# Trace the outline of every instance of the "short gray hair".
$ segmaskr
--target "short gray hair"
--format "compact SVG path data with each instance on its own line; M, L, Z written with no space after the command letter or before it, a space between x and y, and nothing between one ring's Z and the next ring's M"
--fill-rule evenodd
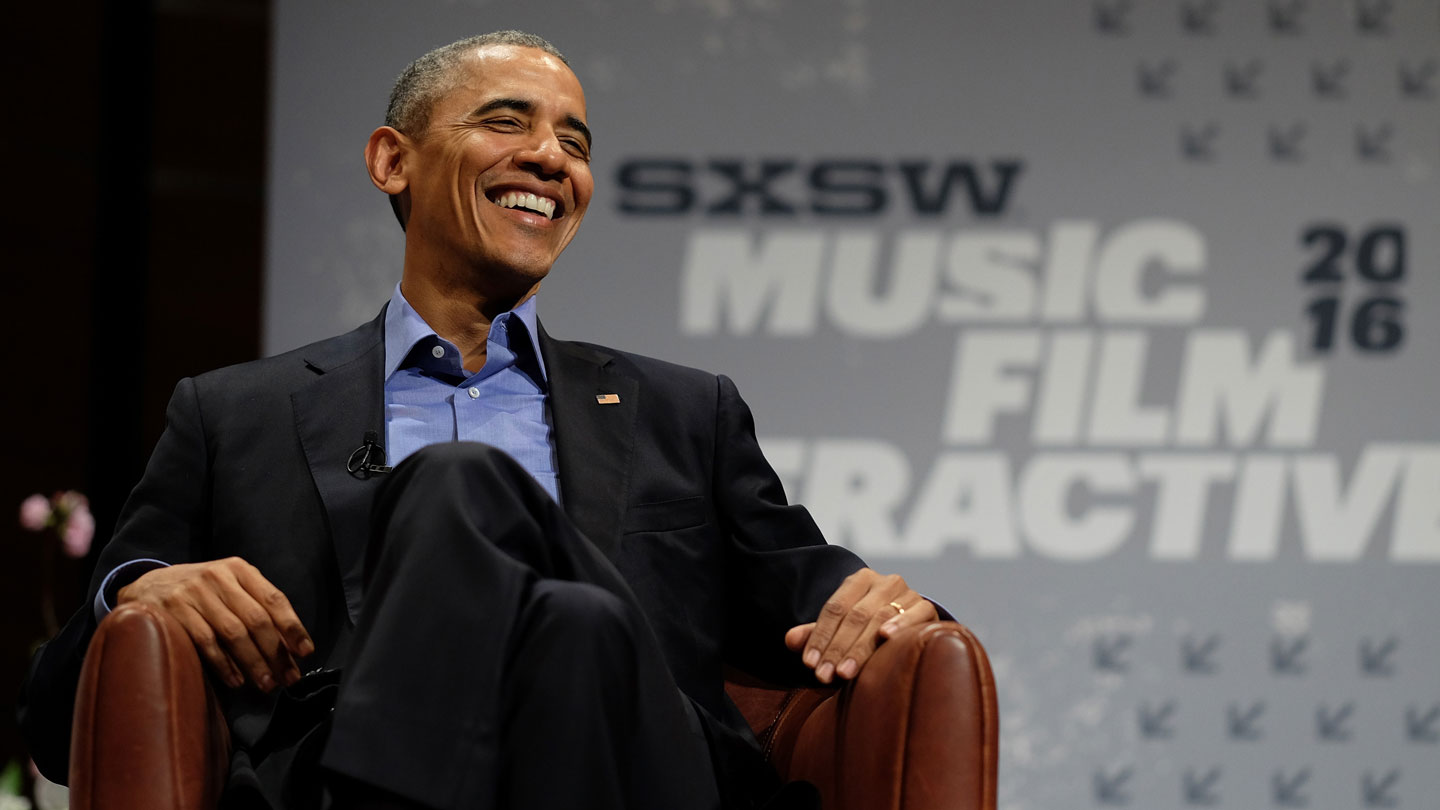
M569 66L569 62L555 46L539 36L518 30L502 30L466 38L432 50L409 64L397 78L391 92L385 118L385 124L413 137L421 136L427 129L434 104L450 87L457 67L465 55L481 47L503 45L535 48L551 54Z

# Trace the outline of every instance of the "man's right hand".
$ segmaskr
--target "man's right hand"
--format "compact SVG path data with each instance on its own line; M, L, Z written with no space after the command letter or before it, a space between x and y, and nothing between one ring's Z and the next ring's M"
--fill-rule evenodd
M291 685L302 677L295 660L312 654L315 646L284 594L263 577L254 566L237 557L208 562L181 564L149 571L117 592L117 604L140 602L160 608L180 622L215 673L232 688L239 688L247 678L267 694L281 684Z

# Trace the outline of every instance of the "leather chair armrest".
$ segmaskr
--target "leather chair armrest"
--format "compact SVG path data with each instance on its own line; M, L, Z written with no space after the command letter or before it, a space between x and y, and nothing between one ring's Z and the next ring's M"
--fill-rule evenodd
M967 627L944 620L908 630L882 644L855 681L838 690L805 689L789 696L764 737L770 758L786 779L815 783L827 810L926 810L935 809L994 810L998 772L998 713L994 679L984 649Z
M89 646L81 675L75 710L70 763L71 807L77 810L214 810L224 785L229 763L229 736L225 720L192 641L177 621L149 606L131 604L119 606L101 622Z
M968 629L954 622L938 622L904 632L882 645L855 681L841 689L798 689L783 693L768 728L759 730L772 762L786 779L811 781L820 790L826 810L961 808L965 810L994 810L998 767L998 717L993 677L984 650ZM71 806L77 810L209 810L217 804L228 771L229 741L226 724L192 641L175 620L144 605L124 605L114 611L99 626L87 653L77 698L71 754Z

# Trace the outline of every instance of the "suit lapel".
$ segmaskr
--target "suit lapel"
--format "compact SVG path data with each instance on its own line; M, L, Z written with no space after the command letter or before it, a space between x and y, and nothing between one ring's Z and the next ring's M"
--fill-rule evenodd
M628 489L639 393L638 381L615 370L612 357L588 346L551 339L541 327L540 341L549 380L551 413L554 423L561 497L565 512L590 540L612 559L617 551Z
M362 444L367 431L376 431L383 441L383 310L380 317L337 341L320 344L315 353L305 357L305 364L319 375L313 382L291 394L297 432L313 479L325 509L351 623L358 615L362 591L364 550L368 539L371 504L380 482L374 477L360 480L347 472L348 457Z

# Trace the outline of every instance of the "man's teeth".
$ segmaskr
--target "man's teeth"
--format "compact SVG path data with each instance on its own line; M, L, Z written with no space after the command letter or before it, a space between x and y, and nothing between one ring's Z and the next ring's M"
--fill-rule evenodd
M542 214L548 219L553 219L556 203L548 198L540 197L532 193L516 192L506 192L495 200L496 205L506 208L524 208Z

